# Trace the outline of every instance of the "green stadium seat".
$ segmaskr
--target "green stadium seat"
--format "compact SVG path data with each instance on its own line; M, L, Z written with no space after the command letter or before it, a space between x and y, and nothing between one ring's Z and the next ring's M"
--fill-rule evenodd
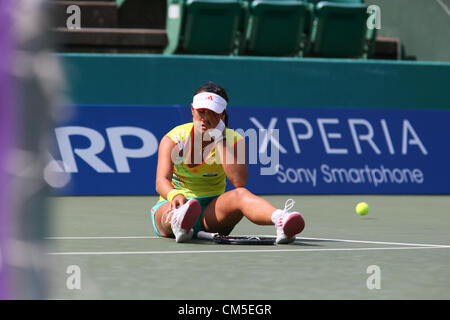
M364 3L364 0L327 0L328 2L343 3ZM305 1L313 4L315 4L313 5L325 0L307 0Z
M240 48L239 54L273 56L297 56L302 54L302 44L307 7L305 3L301 1L281 0L276 1L264 0L255 0L249 3L248 13L249 15L248 24L245 29L245 41Z
M339 3L364 3L365 0L302 0L305 2L309 5L310 5L308 8L307 19L309 23L306 24L305 29L306 34L309 34L312 26L313 20L313 15L314 6L318 3L322 1L325 1Z
M321 1L315 6L314 17L314 22L310 41L312 42L311 53L314 56L345 58L365 57L367 28L366 23L368 17L366 4L358 3L335 3L327 1Z
M310 50L311 46L311 42L309 41L311 37L310 36L312 29L314 18L314 14L315 4L310 1L314 1L312 0L305 0L304 3L306 4L307 8L304 27L304 33L307 40L305 43L304 54L308 54ZM313 0L316 1L318 0Z
M181 53L204 54L232 54L236 48L236 41L244 10L243 1L237 0L168 0L167 11L167 19L166 26L169 43L164 52L165 54Z
M314 10L314 6L318 3L322 1L326 1L340 3L364 3L365 0L303 0L307 3L312 6L309 9L307 16L307 20L311 23L307 23L306 28L305 30L306 34L310 34L311 26L312 28L313 18L313 13L310 13Z
M364 0L329 0L327 1L338 3L364 3Z

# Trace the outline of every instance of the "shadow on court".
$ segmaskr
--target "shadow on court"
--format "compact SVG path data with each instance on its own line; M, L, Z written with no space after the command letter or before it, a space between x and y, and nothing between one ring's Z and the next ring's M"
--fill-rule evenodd
M260 247L275 247L286 248L292 245L299 246L304 246L321 247L323 246L317 243L319 242L336 242L338 241L330 240L324 240L306 239L296 240L293 242L289 244L285 245L265 245L255 244L251 245L247 244L219 244L212 241L203 240L199 239L194 239L189 242L189 243L194 244L211 246L212 245L218 247L228 247L232 246L237 247L243 246Z

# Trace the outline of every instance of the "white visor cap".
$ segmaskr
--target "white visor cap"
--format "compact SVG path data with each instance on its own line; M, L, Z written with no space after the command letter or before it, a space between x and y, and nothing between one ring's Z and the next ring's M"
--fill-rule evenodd
M192 105L194 109L208 109L213 111L216 113L220 114L226 109L227 103L225 99L224 99L220 96L216 94L208 92L202 92L198 94L196 94L193 98L193 100Z

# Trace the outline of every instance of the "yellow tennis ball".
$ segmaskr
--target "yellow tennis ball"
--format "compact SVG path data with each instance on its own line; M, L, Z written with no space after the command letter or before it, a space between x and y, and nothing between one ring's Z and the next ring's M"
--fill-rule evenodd
M356 206L356 211L359 215L363 216L368 214L369 210L369 205L365 202L359 202Z

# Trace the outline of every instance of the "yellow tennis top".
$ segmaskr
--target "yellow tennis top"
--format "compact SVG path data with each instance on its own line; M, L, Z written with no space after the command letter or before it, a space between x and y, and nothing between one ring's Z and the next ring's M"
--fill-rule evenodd
M200 159L201 163L196 165L190 164L192 151L193 123L191 122L176 127L166 134L174 143L175 147L172 153L172 160L174 164L173 174L171 182L175 189L182 190L186 193L187 197L201 197L219 195L225 192L226 184L226 175L220 162L218 154L216 159L216 149L213 141L208 145L203 153L209 152L205 159ZM226 139L226 143L230 146L234 146L236 143L244 138L232 129L226 128L224 132ZM161 195L159 200L165 200Z

